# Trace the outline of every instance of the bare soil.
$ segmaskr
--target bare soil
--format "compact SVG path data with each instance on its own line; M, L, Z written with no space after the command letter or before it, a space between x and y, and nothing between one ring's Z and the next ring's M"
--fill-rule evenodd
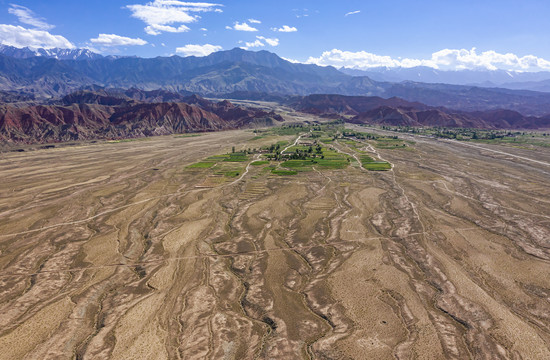
M250 166L242 177L227 179L212 175L209 169L189 169L190 163L237 148L257 147L263 140L251 142L254 134L241 130L186 138L158 137L144 141L94 144L1 154L0 170L0 359L396 359L550 359L550 165L550 149L532 151L503 146L481 145L499 152L418 137L409 149L377 150L379 156L393 164L391 172L368 172L358 166L340 170L313 171L292 176L274 176L262 166Z

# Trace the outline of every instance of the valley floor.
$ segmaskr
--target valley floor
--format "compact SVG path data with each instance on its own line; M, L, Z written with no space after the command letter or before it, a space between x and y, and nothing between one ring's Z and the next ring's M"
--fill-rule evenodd
M0 155L0 359L250 359L255 358L308 359L549 359L550 354L550 149L531 150L489 145L477 147L426 138L414 138L415 144L403 149L377 149L379 156L393 164L392 171L369 172L358 166L280 176L265 171L263 166L249 166L247 172L229 180L188 166L207 157L257 145L248 131L232 131L192 137L158 137L135 142L105 143ZM337 143L339 149L354 155L354 149Z

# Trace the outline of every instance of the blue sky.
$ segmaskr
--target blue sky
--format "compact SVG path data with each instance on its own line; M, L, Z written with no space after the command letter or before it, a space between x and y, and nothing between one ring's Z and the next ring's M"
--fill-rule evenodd
M362 1L355 0L323 1L285 0L271 1L259 0L196 2L173 0L99 0L95 1L67 0L0 0L0 42L21 47L27 45L49 47L89 47L104 54L135 55L146 57L178 55L203 55L215 50L243 47L253 50L268 50L288 59L319 64L363 68L378 66L409 66L424 65L444 69L478 68L532 71L550 69L550 41L549 35L550 2L541 0L457 1L444 0L412 1L408 0Z

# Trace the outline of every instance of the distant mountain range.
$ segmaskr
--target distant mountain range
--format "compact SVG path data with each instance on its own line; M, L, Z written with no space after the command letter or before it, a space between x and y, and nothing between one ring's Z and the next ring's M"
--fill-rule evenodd
M516 89L537 91L550 92L550 72L523 72L499 70L466 70L448 71L440 70L429 67L421 67L403 68L376 67L366 70L362 70L346 68L341 68L340 71L351 76L367 76L375 81L388 82L394 82L411 81L429 83L441 83L457 85L466 85L484 87L499 87L511 89Z
M353 96L378 96L384 98L398 97L407 101L462 111L480 111L504 109L516 111L528 116L541 116L550 113L550 93L474 86L426 83L409 81L397 82L376 81L367 76L351 76L331 67L291 63L270 52L264 51L255 52L238 49L217 52L205 57L181 57L177 56L152 58L122 57L106 57L80 50L63 51L58 49L32 50L43 55L27 57L30 49L23 49L16 55L14 48L4 47L4 55L0 54L0 102L24 102L28 104L40 104L82 89L107 88L129 89L135 88L147 91L159 89L187 95L193 93L220 98L226 94L248 94L252 97L264 96L277 97L329 93Z

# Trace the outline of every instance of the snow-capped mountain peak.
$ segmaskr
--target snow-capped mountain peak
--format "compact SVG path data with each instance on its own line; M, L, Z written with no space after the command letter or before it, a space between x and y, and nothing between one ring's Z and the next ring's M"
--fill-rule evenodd
M41 57L54 58L60 60L88 60L100 58L102 57L102 55L95 53L88 49L72 49L52 48L48 49L40 48L31 48L27 47L23 48L18 48L6 45L0 45L0 54L1 54L16 58L27 58L40 56Z

